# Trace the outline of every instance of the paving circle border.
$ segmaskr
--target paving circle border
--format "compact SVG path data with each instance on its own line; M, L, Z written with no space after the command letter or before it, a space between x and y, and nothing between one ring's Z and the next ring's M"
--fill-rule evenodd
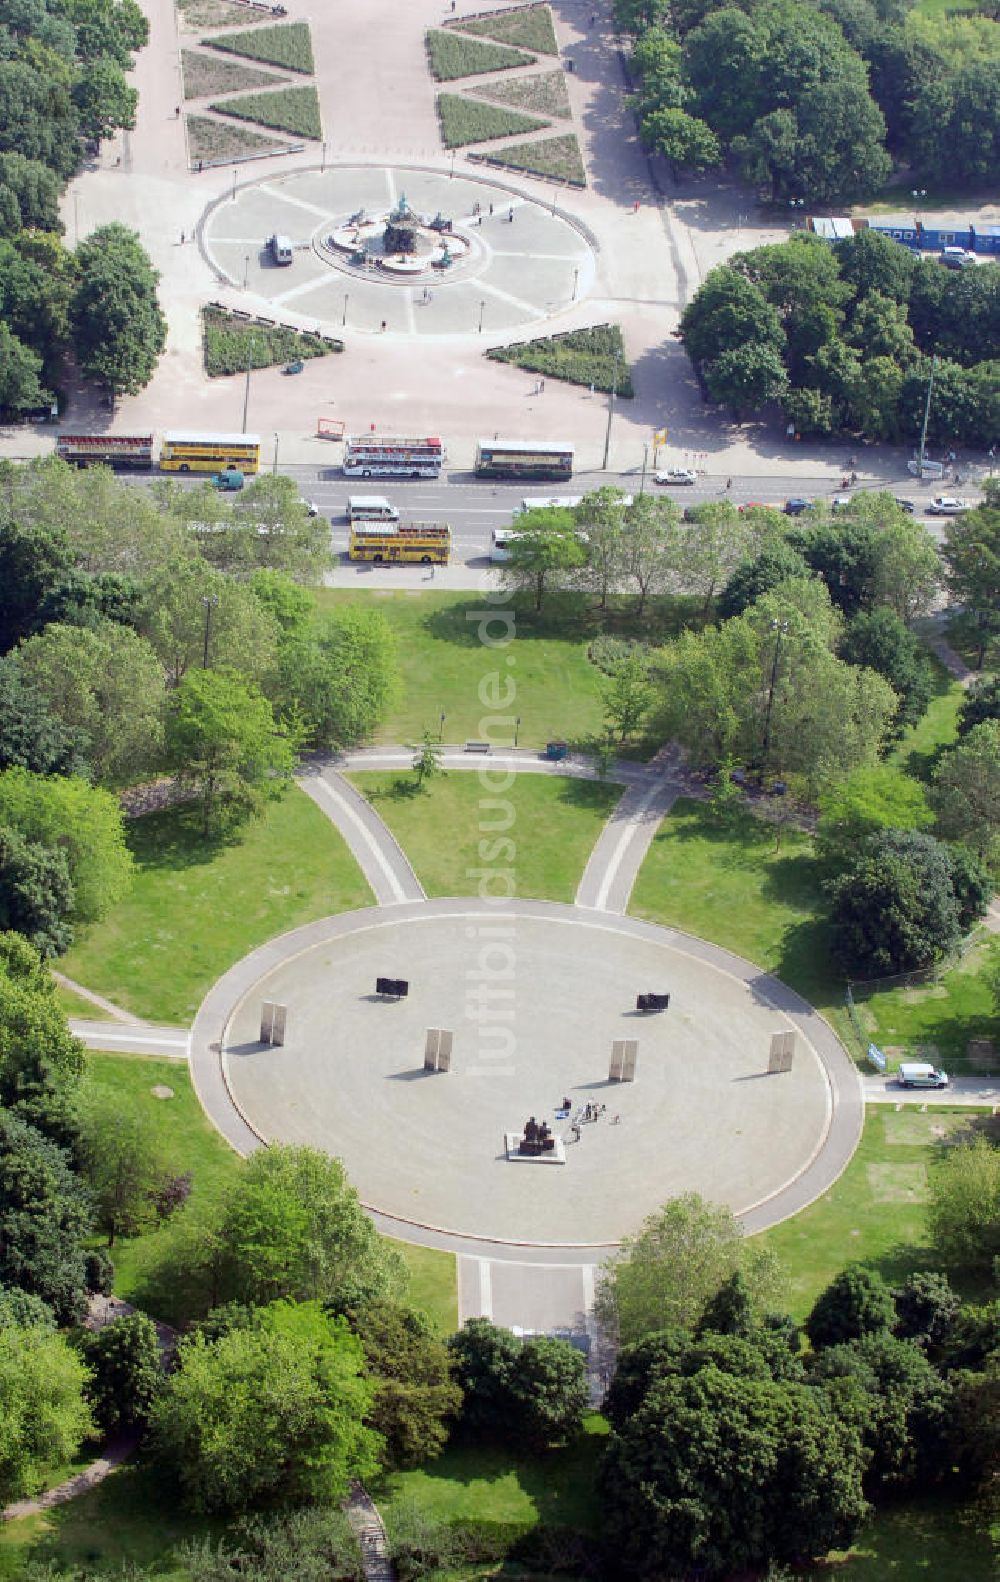
M859 1072L825 1019L808 1002L780 980L733 953L682 931L621 915L556 902L521 900L488 903L466 896L375 906L327 917L275 937L240 960L213 985L200 1006L192 1028L190 1066L193 1085L206 1116L237 1151L246 1156L268 1143L248 1119L229 1083L225 1057L226 1034L235 1014L263 976L317 948L359 931L432 917L465 920L502 915L577 922L671 947L738 980L792 1022L816 1056L827 1086L828 1110L825 1132L809 1157L785 1183L735 1215L747 1233L759 1231L790 1217L825 1193L850 1161L860 1140L864 1114L863 1086ZM499 1238L445 1228L384 1211L363 1201L379 1228L401 1240L483 1255L491 1248L510 1258L515 1250L550 1254L561 1252L572 1258L615 1253L620 1242L547 1242Z
M452 168L450 164L435 164L399 159L328 159L322 164L287 165L244 181L236 181L206 203L193 229L198 249L217 286L244 295L239 280L226 273L211 251L209 225L217 210L228 206L241 196L276 179L286 180L297 176L322 175L332 171L408 171L450 180L455 177L482 187L484 191L498 192L544 211L573 229L593 256L595 284L602 247L597 235L581 217L553 201L508 180L493 179L479 168ZM485 336L471 331L443 331L429 335L428 341L468 340L501 345L521 340L525 331L550 322L576 303L576 299L553 312L543 312L501 332ZM308 249L326 263L332 279L350 279L365 285L374 284L398 289L400 285L414 287L414 281L369 276L334 264L316 244L316 235L331 222L324 219L310 235ZM277 320L303 318L311 324L325 323L314 315L287 311L268 297L259 298L273 310ZM466 269L452 277L456 285L477 278ZM435 289L447 289L449 280L434 280ZM251 321L258 315L239 308ZM374 333L354 328L353 334Z

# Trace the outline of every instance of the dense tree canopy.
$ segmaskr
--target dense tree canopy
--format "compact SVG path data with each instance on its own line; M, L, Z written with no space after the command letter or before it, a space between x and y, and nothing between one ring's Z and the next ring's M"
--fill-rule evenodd
M959 907L954 884L954 869L946 847L922 830L899 831L890 829L870 837L847 869L829 882L833 926L832 949L839 966L852 977L872 979L931 966L958 946L961 931Z
M157 301L157 272L153 269L137 235L116 222L94 232L78 250L79 280L72 307L76 350L84 372L116 394L136 394L149 382L166 341L166 323Z
M93 1429L91 1414L82 1394L87 1375L83 1362L64 1337L40 1326L22 1327L0 1326L0 1498L5 1502L37 1492L47 1469L70 1462Z
M86 1192L72 1170L66 1152L12 1112L0 1109L0 1284L16 1286L43 1299L64 1324L78 1319L82 1313L85 1283L85 1241L90 1229L90 1206Z

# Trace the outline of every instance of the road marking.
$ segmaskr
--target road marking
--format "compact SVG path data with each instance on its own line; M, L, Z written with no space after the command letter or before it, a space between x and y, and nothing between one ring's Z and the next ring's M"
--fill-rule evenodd
M311 280L302 282L286 291L273 294L270 300L274 303L282 305L296 298L328 285L329 281L325 275L318 275Z
M638 832L640 820L661 788L656 784L646 792L628 821L614 848L606 867L605 873L594 904L595 910L607 910L608 895L620 868L626 852Z
M392 868L380 845L357 812L343 796L320 775L314 781L356 828L370 852L377 866L381 871L395 900L403 903L407 898L406 892Z
M305 200L293 196L288 192L280 190L270 183L265 182L262 186L261 190L281 201L306 211L326 220L331 220L331 210L327 207L322 207Z
M493 1313L492 1271L491 1261L484 1258L477 1259L479 1266L480 1308L480 1316L490 1319Z

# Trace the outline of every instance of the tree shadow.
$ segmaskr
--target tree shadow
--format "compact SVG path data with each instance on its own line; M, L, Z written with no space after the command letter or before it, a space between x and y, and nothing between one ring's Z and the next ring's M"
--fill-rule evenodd
M200 814L189 807L178 807L143 815L127 824L128 844L138 866L146 870L180 870L210 863L226 850L239 843L242 826L230 830L203 832Z

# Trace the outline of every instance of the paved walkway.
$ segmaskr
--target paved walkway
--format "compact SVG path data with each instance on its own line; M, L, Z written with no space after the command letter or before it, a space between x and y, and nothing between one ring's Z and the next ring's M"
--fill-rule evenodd
M134 1018L126 1029L121 1022L106 1023L70 1017L69 1024L71 1031L89 1047L110 1052L136 1052L184 1061L188 1060L190 1036L185 1028L153 1024Z

